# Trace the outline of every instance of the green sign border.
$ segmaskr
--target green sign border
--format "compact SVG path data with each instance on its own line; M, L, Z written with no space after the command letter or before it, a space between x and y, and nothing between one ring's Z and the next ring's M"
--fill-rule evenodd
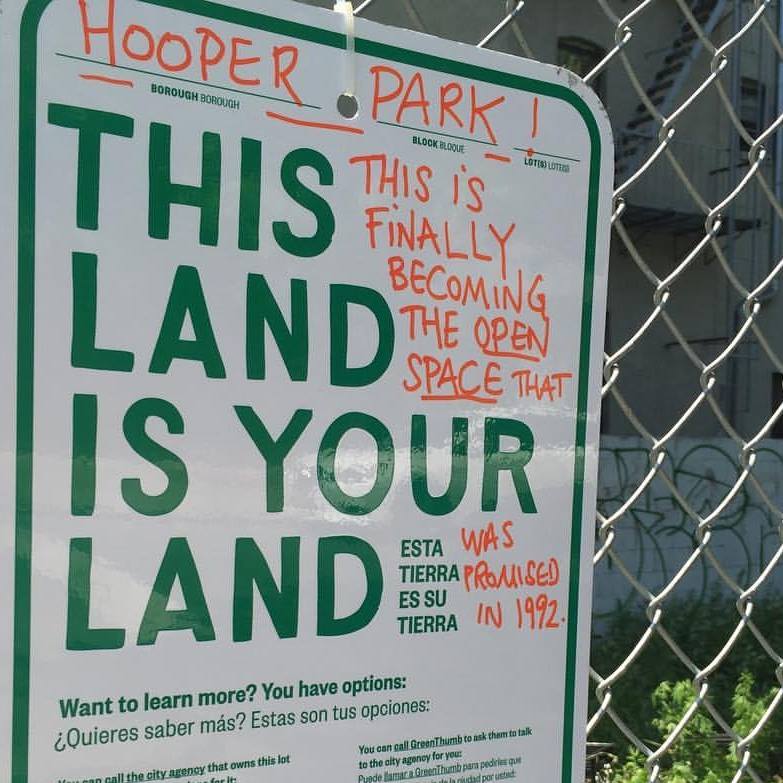
M31 616L34 350L36 128L38 27L44 12L54 0L30 0L25 7L20 27L19 116L17 382L15 518L12 763L11 783L28 783ZM574 723L582 717L574 714L577 632L584 483L584 469L593 292L602 142L594 115L580 96L564 86L461 62L356 37L356 53L562 100L574 107L587 125L591 144L576 425L574 481L569 575L565 699L563 721L562 783L572 783ZM345 50L346 35L206 0L138 0L144 3Z

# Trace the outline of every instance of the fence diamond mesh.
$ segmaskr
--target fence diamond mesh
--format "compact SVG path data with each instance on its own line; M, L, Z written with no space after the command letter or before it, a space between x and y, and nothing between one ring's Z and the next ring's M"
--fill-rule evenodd
M698 760L676 766L686 744L717 743L731 763L709 771L710 781L771 780L783 772L780 746L769 761L769 745L782 737L783 666L780 613L762 613L758 606L775 595L783 576L783 450L777 445L783 431L783 311L778 300L783 268L781 237L783 233L783 50L780 3L767 0L366 0L354 2L356 14L424 32L566 65L604 97L616 133L616 171L605 371L601 488L596 528L596 603L594 626L594 650L591 671L594 693L588 727L594 780L700 780ZM643 676L651 654L668 657L691 689L680 710L658 719L655 740L638 727L640 705L667 696ZM767 696L737 719L735 698L715 698L716 685L727 672L741 672L750 659ZM622 738L638 753L639 770L623 773L617 740L602 743L607 737ZM709 646L695 643L692 629L718 628L722 635ZM751 510L765 521L755 533L737 523ZM689 600L698 582L702 598ZM308 0L329 7L329 0Z

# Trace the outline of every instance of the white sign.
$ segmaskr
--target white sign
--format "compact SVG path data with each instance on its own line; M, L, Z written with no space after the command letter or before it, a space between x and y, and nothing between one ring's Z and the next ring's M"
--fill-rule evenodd
M275 0L229 5L203 0L5 0L0 19L0 77L3 190L0 200L0 457L2 464L0 571L0 779L18 783L123 783L173 779L195 783L428 781L454 783L512 780L565 783L582 780L601 356L613 153L609 125L595 97L568 71L356 20L355 39L344 15Z

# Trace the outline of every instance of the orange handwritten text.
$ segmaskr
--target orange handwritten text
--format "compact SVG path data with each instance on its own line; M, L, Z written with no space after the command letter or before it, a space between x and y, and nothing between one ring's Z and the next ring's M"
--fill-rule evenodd
M517 380L519 397L534 397L539 401L545 400L550 402L562 398L565 390L565 382L574 378L572 373L561 372L546 374L540 374L527 370L516 370L512 372L512 378Z
M249 38L221 35L211 28L200 26L190 29L156 33L140 23L132 23L120 29L116 24L115 0L106 0L103 13L96 11L94 3L78 0L83 41L83 48L85 56L101 56L100 51L111 66L120 65L122 58L133 64L149 63L168 73L186 74L205 83L223 80L242 87L255 87L265 82L291 102L298 104L302 102L293 84L293 79L299 59L299 50L292 45L274 46L269 52L258 53L255 42ZM263 79L264 67L269 71Z
M558 561L553 557L545 561L528 560L524 563L506 563L497 568L491 565L484 558L473 564L467 564L463 566L463 587L468 592L474 591L501 590L517 590L522 588L535 586L542 587L558 585L560 578L560 570Z
M425 81L424 76L418 70L408 77L390 65L374 65L369 69L373 84L372 103L372 118L401 125L408 124L426 128L435 127L443 130L467 132L470 136L496 144L498 140L493 124L493 117L497 109L505 103L506 95L479 96L479 88L474 84L465 84L453 81L436 85Z
M500 535L496 530L495 522L490 522L485 526L479 529L471 529L461 528L460 534L462 546L465 551L471 551L478 557L491 549L496 551L501 547L508 550L514 546L514 540L511 530L514 523L510 520L506 520L500 524Z
M493 361L480 365L475 359L456 363L449 357L441 358L413 352L408 355L407 360L408 375L403 379L403 388L409 392L422 392L422 400L443 401L464 400L483 404L495 404L503 392L499 373L500 365Z

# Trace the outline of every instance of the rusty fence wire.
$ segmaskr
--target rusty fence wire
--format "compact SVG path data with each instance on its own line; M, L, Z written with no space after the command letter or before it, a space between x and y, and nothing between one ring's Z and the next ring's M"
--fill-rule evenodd
M636 621L606 655L607 644L594 644L588 737L593 781L783 781L783 707L783 649L780 645L783 614L760 613L759 604L773 602L783 579L783 450L776 439L783 436L783 203L783 46L779 0L355 0L355 13L377 20L567 66L604 97L615 130L616 168L605 368L601 488L596 526L596 612L593 637L606 640L637 606ZM688 696L651 727L639 728L638 712L670 695L644 680L651 652L670 658L678 679L689 681ZM757 691L767 694L742 712L737 697L716 699L716 685L726 671L740 672L752 657ZM688 626L724 633L713 646L696 645ZM750 510L763 517L763 532L754 534L736 522ZM718 746L722 766L707 768L698 743ZM643 545L653 550L655 567L640 565ZM688 603L696 581L702 586L702 600ZM731 558L740 550L746 552L740 569ZM329 0L304 0L328 8Z

